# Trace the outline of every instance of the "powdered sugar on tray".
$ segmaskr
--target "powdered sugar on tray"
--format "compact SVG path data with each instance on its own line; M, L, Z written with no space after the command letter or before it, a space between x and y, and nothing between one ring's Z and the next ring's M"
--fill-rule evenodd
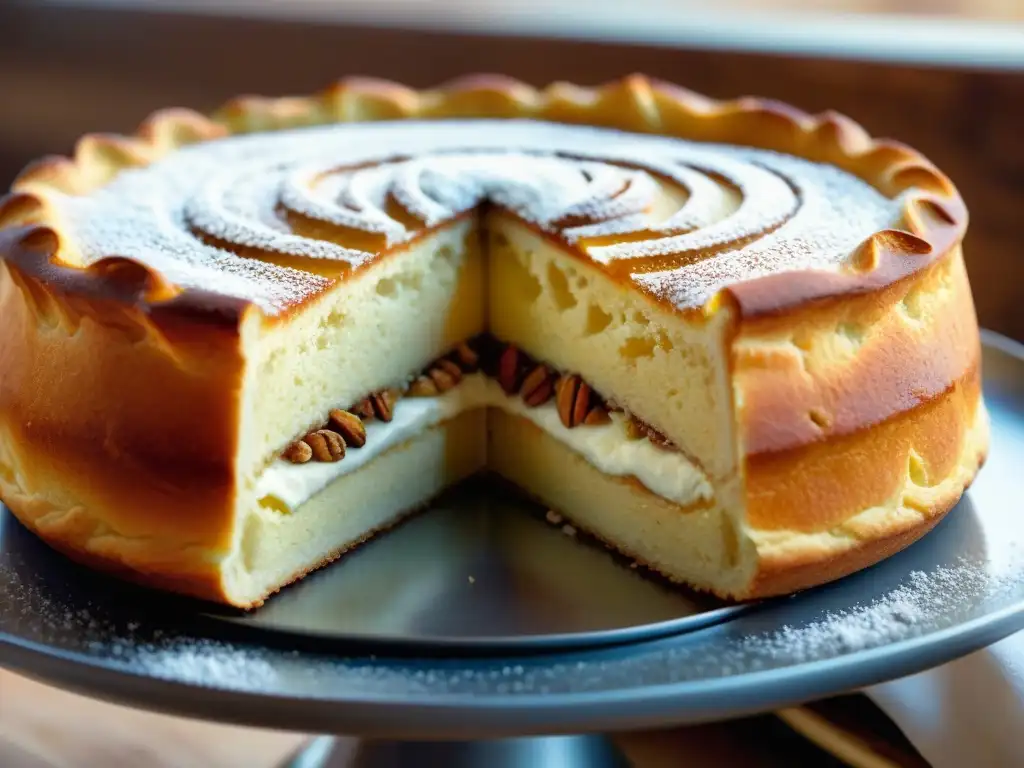
M636 646L518 658L415 658L367 654L343 643L298 651L275 635L250 631L196 615L194 606L139 600L139 592L109 585L101 592L73 574L72 566L50 564L45 572L6 548L0 561L0 659L13 639L63 653L95 667L97 676L105 669L209 688L323 699L365 696L393 698L463 696L481 697L595 693L718 679L755 672L784 671L812 662L829 662L951 629L1018 603L1024 596L1024 579L1019 558L1008 557L1010 544L1000 543L999 559L959 559L898 575L895 564L754 610L720 625L677 638ZM849 606L849 598L868 592L876 597ZM876 579L894 579L892 588L883 588Z
M214 642L204 641L200 642L190 642L181 647L169 647L163 648L144 645L134 650L133 660L145 673L161 678L189 683L194 685L227 688L241 687L248 690L271 690L278 675L273 666L259 651L248 653L230 645Z
M776 631L746 638L742 641L743 649L760 655L766 654L796 663L874 648L916 635L938 616L954 617L956 607L1001 587L998 582L993 583L985 572L962 562L958 567L940 567L931 573L912 571L904 584L867 605L827 613L822 619L797 627L785 625Z
M591 653L570 662L530 659L494 666L493 662L439 661L424 663L373 657L345 658L152 632L143 620L130 628L83 609L75 612L43 610L35 614L50 625L51 640L69 631L78 637L94 637L81 649L95 660L139 674L201 686L256 692L285 690L313 697L330 696L332 692L416 695L519 695L545 693L578 693L609 688L684 682L786 667L863 651L939 630L959 622L958 611L992 597L1021 579L994 581L981 569L965 563L925 572L911 572L901 586L869 604L829 613L813 622L754 633L735 633L733 624L694 635L686 643L666 643L628 653L609 651ZM32 600L35 611L40 608L37 598Z

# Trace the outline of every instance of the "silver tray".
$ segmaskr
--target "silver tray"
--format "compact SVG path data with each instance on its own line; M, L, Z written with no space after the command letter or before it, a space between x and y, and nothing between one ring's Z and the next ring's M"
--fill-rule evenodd
M786 706L902 676L951 660L1024 627L1024 521L1024 352L1020 345L986 332L984 355L985 393L994 424L990 460L956 509L923 540L885 562L843 580L788 598L741 606L723 605L652 579L608 552L543 521L544 511L485 480L455 490L430 511L269 601L263 609L248 615L138 589L80 568L53 553L0 510L0 664L58 685L129 704L206 718L278 728L404 739L468 739L613 730L720 719Z

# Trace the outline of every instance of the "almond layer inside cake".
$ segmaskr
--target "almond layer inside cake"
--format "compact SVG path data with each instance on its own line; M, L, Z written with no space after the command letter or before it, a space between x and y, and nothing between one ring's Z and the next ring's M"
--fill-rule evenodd
M569 254L511 217L493 212L483 224L463 219L389 255L291 319L265 325L254 320L244 331L251 363L238 468L241 485L232 589L258 599L270 586L288 582L310 562L326 560L390 523L459 478L489 466L624 550L683 582L722 584L722 571L735 564L742 521L728 519L720 500L737 491L723 335L729 312L718 312L714 320L690 323ZM660 430L679 450L666 450L645 439L630 439L624 413L612 413L607 424L567 428L561 423L553 401L531 408L481 373L469 375L451 390L435 397L399 399L391 422L369 422L366 443L337 462L293 464L279 457L287 444L322 422L326 413L383 388L405 385L411 377L457 344L485 331L558 369L577 373L605 398ZM698 553L684 572L670 567L672 544L655 532L668 518L674 522L668 535ZM539 460L504 442L511 440L530 444L554 462L549 476L531 471ZM637 504L652 515L647 522L635 519ZM574 484L591 488L572 502ZM640 543L647 537L660 542L653 548ZM554 482L565 471L564 486Z
M29 167L0 206L0 497L21 521L50 544L85 562L170 590L247 607L425 504L447 486L481 469L495 470L590 533L673 579L736 599L782 594L831 581L888 557L928 532L956 503L984 460L988 445L977 322L962 252L967 212L953 185L914 150L872 138L843 117L806 115L755 100L717 102L633 77L614 87L591 90L558 84L542 91L502 81L424 92L365 83L309 98L243 101L214 120L174 110L156 115L134 138L85 136L73 156Z

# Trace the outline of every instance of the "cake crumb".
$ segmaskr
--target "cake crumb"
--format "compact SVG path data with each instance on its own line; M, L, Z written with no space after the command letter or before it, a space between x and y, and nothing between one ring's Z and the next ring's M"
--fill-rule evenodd
M562 523L564 519L560 514L553 510L548 510L546 514L546 520L550 523L554 525L558 525Z
M476 583L475 582L475 577L471 575L467 577L470 584Z
M562 527L562 532L566 535L571 537L575 537L578 531L571 525L567 524Z

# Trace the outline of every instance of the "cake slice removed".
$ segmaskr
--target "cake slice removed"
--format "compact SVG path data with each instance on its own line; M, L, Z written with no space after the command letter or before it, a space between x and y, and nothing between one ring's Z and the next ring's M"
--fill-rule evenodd
M713 102L673 86L633 77L592 90L557 83L541 91L503 78L475 79L420 93L393 84L353 79L310 98L237 100L210 118L180 110L156 114L133 137L85 136L73 156L30 166L0 203L0 498L32 532L78 561L165 589L247 608L424 507L444 489L481 470L495 471L568 521L671 580L735 600L783 594L832 580L884 559L927 533L958 502L989 448L978 329L961 247L967 210L951 182L911 148L873 139L844 117L813 116L758 99Z

